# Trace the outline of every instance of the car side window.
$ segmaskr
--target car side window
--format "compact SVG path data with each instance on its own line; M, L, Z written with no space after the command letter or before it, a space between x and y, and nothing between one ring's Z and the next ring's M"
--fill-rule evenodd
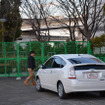
M49 59L44 65L43 68L46 69L52 68L52 63L54 59L55 58L53 58Z
M61 66L61 59L59 58L55 58L53 63L52 68L60 68Z
M60 57L56 57L58 58L55 58L53 64L52 63L52 68L63 68L66 64L66 62L62 59Z
M66 63L62 58L61 67L62 69L66 64Z

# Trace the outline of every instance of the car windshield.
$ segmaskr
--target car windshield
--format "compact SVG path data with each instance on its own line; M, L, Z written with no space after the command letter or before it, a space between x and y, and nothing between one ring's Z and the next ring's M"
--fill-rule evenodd
M87 58L84 57L80 58L72 58L67 60L73 64L77 64L86 63L90 63L88 64L93 63L104 63L102 61L96 58Z

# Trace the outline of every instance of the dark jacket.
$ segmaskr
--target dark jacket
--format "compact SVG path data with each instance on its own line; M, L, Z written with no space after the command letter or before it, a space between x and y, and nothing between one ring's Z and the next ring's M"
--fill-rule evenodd
M35 67L35 60L33 56L29 56L28 59L28 68L34 69Z

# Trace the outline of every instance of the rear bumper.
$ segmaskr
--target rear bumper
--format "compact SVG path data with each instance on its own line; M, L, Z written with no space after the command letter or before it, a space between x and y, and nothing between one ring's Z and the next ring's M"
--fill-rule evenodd
M65 79L63 82L64 88L66 93L76 92L80 92L93 91L105 91L105 81L98 81L100 82L92 81L87 81L89 82L75 80Z

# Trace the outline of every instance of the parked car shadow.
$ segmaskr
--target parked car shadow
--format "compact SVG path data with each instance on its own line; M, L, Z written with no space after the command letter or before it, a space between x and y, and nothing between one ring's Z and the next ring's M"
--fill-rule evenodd
M67 94L67 98L65 99L71 99L76 100L74 99L78 100L82 100L80 101L85 100L92 100L101 99L105 99L105 97L101 97L99 93L100 92L76 92L78 93L73 93ZM51 96L58 97L58 94L52 91L48 90L43 90L43 92Z

